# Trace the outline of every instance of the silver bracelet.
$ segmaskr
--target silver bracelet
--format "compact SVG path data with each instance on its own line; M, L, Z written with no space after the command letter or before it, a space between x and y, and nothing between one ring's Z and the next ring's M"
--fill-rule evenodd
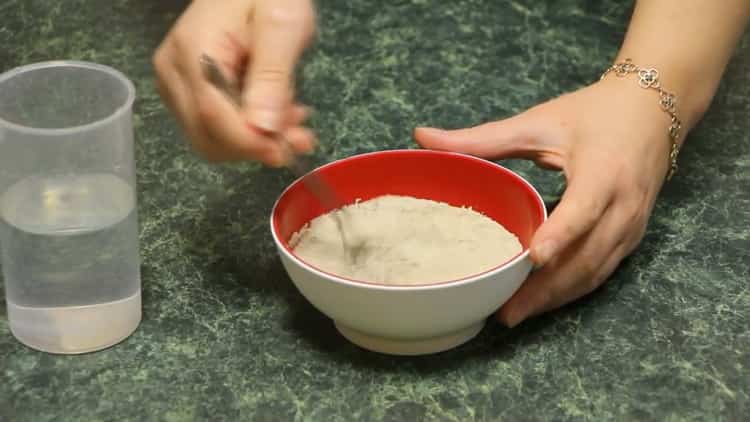
M659 71L653 68L643 68L633 64L631 59L627 58L624 62L616 63L604 71L599 80L604 79L609 73L613 72L618 77L624 77L629 74L637 74L639 78L638 84L641 88L654 90L658 92L660 99L659 103L662 109L669 114L671 121L668 130L668 134L671 144L670 155L669 153L670 167L666 179L669 180L678 169L677 160L680 148L678 141L682 124L677 115L677 111L676 107L677 103L676 96L662 88L659 79Z

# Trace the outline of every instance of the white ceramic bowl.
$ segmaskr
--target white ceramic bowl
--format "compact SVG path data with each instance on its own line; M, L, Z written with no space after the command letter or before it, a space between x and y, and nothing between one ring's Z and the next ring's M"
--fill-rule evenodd
M501 223L518 237L524 249L521 254L489 271L459 280L414 286L394 286L347 279L319 270L295 256L288 243L290 236L312 219L328 211L319 204L300 179L286 189L274 206L271 218L271 229L282 263L296 287L316 308L331 318L342 335L363 348L388 354L415 355L439 352L455 347L471 339L481 330L489 316L511 297L528 275L532 267L528 252L528 247L534 232L547 217L542 199L532 186L515 173L496 164L473 157L454 153L420 150L393 150L359 155L334 162L316 169L317 174L333 186L344 201L365 200L385 194L406 195L445 202L458 206L469 206Z

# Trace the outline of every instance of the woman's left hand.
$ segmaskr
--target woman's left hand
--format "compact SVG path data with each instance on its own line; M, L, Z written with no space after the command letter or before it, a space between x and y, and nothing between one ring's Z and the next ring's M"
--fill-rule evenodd
M537 231L531 243L531 258L541 268L533 272L517 292L498 312L498 318L506 325L513 326L530 317L559 307L591 292L602 284L618 265L640 242L669 166L670 141L667 135L669 116L660 109L658 95L652 91L639 88L635 81L612 77L539 105L511 118L466 129L447 131L429 128L417 128L415 138L425 148L461 152L489 159L522 158L533 160L541 167L562 170L567 180L567 188L559 204L549 218Z

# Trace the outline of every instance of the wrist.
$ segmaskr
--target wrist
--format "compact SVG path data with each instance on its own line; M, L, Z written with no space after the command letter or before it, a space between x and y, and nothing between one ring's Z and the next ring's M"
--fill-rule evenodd
M661 87L675 96L677 104L677 112L682 123L683 136L693 128L704 115L711 103L719 82L720 77L715 77L694 63L677 60L662 56L656 57L651 54L628 54L621 50L617 57L615 63L624 62L627 58L631 58L634 64L642 68L657 70Z
M677 108L677 101L674 93L664 88L657 69L639 66L627 59L611 66L603 73L599 83L621 93L615 94L625 112L642 117L637 119L640 130L662 126L660 130L654 131L661 134L656 138L665 138L669 140L669 170L666 175L669 180L677 169L676 161L686 130ZM626 83L623 79L630 79Z

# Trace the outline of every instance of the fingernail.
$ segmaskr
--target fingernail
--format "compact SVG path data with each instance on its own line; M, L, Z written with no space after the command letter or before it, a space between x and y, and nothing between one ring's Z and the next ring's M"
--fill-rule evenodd
M511 311L502 311L498 313L498 320L508 328L512 328L516 326L523 321L524 317L517 312Z
M284 167L287 163L289 159L289 155L284 151L280 151L272 154L265 160L266 165L273 168L279 168Z
M557 252L557 244L551 240L545 241L534 249L534 253L537 259L536 264L540 266L544 265L548 262L554 257Z
M279 130L281 125L281 113L273 110L263 109L257 109L251 111L250 119L253 124L262 129L271 132L275 132Z
M521 321L522 323L522 319L508 319L506 323L506 326L509 328L513 328L519 324Z

